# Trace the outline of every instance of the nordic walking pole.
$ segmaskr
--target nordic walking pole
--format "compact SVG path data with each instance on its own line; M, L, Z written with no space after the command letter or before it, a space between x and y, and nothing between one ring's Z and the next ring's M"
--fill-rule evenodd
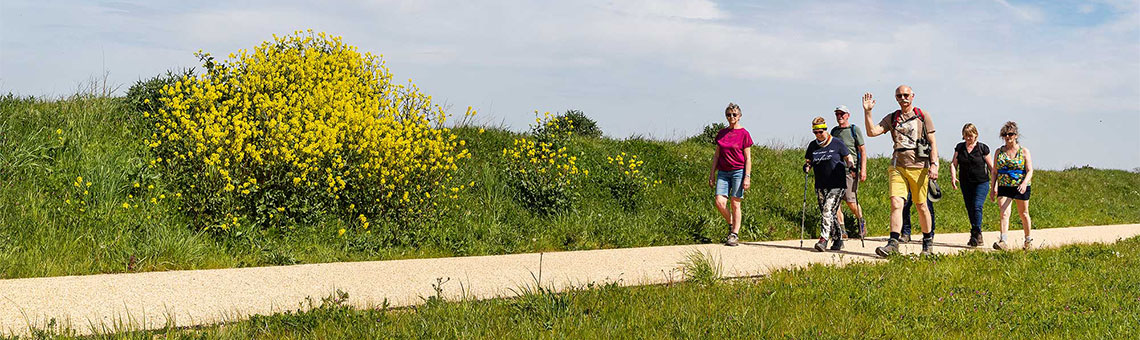
M860 231L860 235L861 247L865 248L865 238L866 234L865 229L865 219L864 221L864 227ZM863 213L862 208L863 208L859 203L858 194L859 190L857 189L855 191L855 201L856 205L859 209L861 214ZM858 186L859 177L856 170L854 174L854 180L856 184L855 187L857 188ZM859 223L858 218L856 223Z
M803 202L801 212L801 227L800 244L800 248L803 248L804 232L805 227L806 211L806 200L808 188L808 178L807 167L805 164L804 171L804 189Z

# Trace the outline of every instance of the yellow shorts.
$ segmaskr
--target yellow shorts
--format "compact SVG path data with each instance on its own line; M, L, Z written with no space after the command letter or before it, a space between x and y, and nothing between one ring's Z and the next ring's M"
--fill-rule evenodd
M888 168L889 186L889 193L891 197L901 197L905 199L908 195L912 193L911 197L913 204L925 204L927 200L928 178L928 168L918 168L892 167Z

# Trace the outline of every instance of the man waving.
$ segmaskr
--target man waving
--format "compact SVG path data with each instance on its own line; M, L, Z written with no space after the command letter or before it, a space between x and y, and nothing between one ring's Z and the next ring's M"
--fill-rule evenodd
M926 203L927 197L928 179L937 179L939 162L935 137L935 128L930 114L914 106L915 93L909 86L901 85L895 90L895 98L901 108L883 117L876 125L872 117L872 112L875 102L871 93L864 93L863 101L866 132L868 137L874 137L890 132L892 137L894 149L891 165L888 169L889 181L889 194L891 199L890 238L885 246L876 248L876 253L884 257L897 253L902 223L902 210L909 194L912 198L920 216L919 220L923 234L922 254L930 254L932 250L933 234L931 230L932 218Z

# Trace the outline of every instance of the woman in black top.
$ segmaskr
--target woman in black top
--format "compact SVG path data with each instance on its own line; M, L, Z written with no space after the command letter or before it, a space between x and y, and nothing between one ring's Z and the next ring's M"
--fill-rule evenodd
M804 171L814 170L816 194L821 214L821 228L820 239L814 247L815 251L824 252L827 247L829 237L833 242L830 250L839 250L843 249L842 230L843 226L838 223L837 214L839 210L839 203L847 186L846 182L848 169L855 170L853 158L848 149L841 140L832 137L828 132L825 120L821 117L816 117L812 123L812 130L816 138L806 147Z
M966 123L962 130L963 142L956 145L950 168L954 189L961 187L965 205L971 224L971 235L968 246L975 247L983 243L981 231L983 206L989 189L989 174L994 171L994 162L987 145L977 141L978 131L972 123Z

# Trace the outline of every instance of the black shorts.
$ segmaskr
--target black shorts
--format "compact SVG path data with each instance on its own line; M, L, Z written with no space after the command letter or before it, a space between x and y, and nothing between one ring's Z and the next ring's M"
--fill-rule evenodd
M997 190L997 195L1000 197L1007 197L1012 198L1018 200L1026 200L1024 201L1030 200L1031 186L1027 186L1024 193L1018 193L1017 187L1009 186L999 186Z

